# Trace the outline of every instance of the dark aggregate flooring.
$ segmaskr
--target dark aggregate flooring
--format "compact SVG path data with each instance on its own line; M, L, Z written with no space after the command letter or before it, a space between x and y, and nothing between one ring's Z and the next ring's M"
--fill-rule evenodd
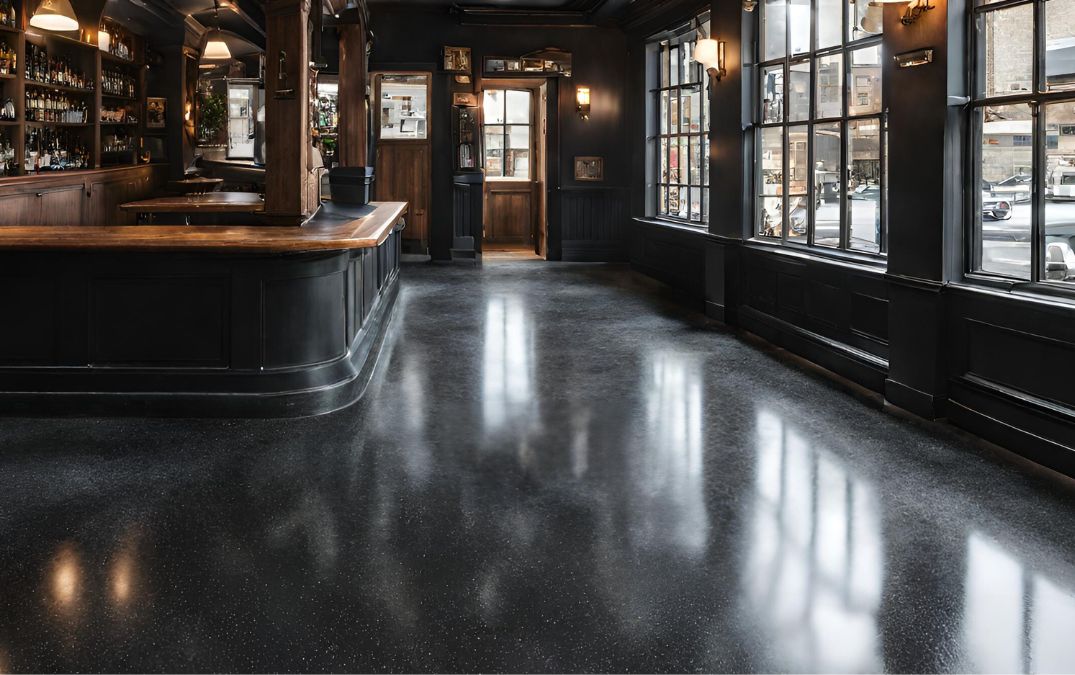
M672 303L661 288L622 267L503 262L478 269L407 265L396 314L370 387L361 403L328 416L287 421L0 418L0 671L870 671L1075 672L1075 491L1071 483L1027 468L934 425L918 424L873 407L847 390Z

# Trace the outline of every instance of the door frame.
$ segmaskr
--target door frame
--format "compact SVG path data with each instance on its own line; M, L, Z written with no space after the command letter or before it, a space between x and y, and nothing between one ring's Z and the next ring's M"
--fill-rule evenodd
M546 121L545 130L544 157L540 158L544 165L544 171L540 171L536 161L531 163L531 176L543 176L545 182L541 187L544 191L544 222L535 222L534 228L544 228L545 248L545 259L551 261L562 260L559 220L560 159L559 77L507 77L484 76L476 83L480 102L486 89L527 89L531 91L537 104L532 105L532 128L539 130L541 116L538 110L541 86L546 85L546 96L544 114ZM484 106L480 105L480 123L483 140L482 160L484 169ZM532 193L535 205L542 197L535 188ZM535 138L534 148L536 153L538 146ZM538 239L534 230L534 240ZM532 184L538 181L531 179Z

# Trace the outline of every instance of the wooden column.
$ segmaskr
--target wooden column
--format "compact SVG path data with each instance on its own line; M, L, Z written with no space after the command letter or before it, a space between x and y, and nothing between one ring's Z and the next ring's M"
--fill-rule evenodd
M318 207L318 173L313 170L309 97L310 81L309 72L310 50L308 27L310 0L269 0L266 6L266 173L265 212L267 218L278 224L302 224Z
M366 94L368 83L367 56L367 33L365 24L360 22L339 25L339 114L338 141L340 164L347 167L365 167L368 162L368 104Z

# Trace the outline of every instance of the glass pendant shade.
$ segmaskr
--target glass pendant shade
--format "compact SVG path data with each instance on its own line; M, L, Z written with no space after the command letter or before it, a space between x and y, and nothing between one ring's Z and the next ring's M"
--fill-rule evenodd
M213 30L210 34L201 58L208 60L220 60L232 58L232 55L219 30Z
M31 18L29 22L32 27L53 31L73 31L79 29L79 24L75 16L70 0L45 0Z
M880 34L883 30L883 0L874 0L868 4L864 15L860 22L860 27L864 32L875 35Z

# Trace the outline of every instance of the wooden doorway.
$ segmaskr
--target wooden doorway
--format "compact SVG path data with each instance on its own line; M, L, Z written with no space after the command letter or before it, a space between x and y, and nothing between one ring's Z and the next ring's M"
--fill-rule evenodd
M544 81L488 80L482 94L485 183L485 201L483 250L487 253L498 251L530 251L543 258L546 252L545 163L545 108L547 89Z
M405 201L410 204L406 228L403 232L403 247L406 252L426 254L429 246L431 190L431 138L430 115L432 74L428 72L385 71L373 73L373 108L376 149L374 195L378 201Z

